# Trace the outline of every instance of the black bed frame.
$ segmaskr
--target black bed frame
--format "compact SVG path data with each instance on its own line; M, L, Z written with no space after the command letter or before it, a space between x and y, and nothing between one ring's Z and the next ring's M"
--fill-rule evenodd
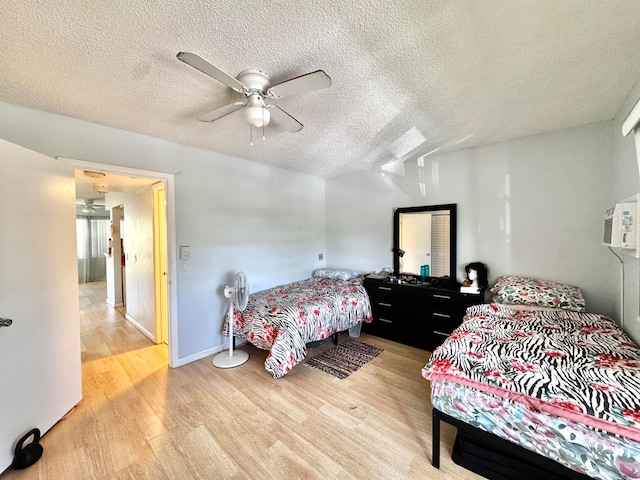
M439 469L440 463L440 420L457 427L457 433L452 455L454 463L492 480L586 480L591 478L554 461L497 436L475 427L433 408L432 417L432 466Z
M313 347L317 346L325 342L330 339L331 339L333 343L337 346L338 344L338 339L340 334L348 331L349 330L345 330L341 332L336 332L329 337L323 340L307 344L308 346ZM236 339L235 335L232 339L233 345L232 343L234 350L236 346Z

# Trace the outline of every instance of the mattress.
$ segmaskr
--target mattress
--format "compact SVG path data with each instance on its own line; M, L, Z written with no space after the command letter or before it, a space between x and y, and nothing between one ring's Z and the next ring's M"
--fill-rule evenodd
M594 478L640 478L640 350L612 320L595 314L565 311L533 312L516 311L494 305L481 305L469 308L462 324L433 354L423 371L423 376L432 382L432 401L435 408L466 423L499 436Z

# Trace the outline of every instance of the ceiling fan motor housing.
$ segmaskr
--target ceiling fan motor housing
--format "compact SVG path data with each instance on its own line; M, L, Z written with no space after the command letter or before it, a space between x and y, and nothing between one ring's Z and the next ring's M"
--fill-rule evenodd
M264 93L270 84L270 79L268 75L264 72L260 70L256 69L246 69L239 73L237 79L242 83L250 90L258 90L262 93Z

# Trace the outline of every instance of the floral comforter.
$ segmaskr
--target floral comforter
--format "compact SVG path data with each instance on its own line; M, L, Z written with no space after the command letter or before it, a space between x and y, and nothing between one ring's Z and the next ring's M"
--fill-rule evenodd
M635 479L640 478L640 443L607 433L583 424L529 409L521 403L502 398L452 382L433 381L431 394L433 406L442 412L528 449L595 479L606 480Z
M640 348L610 319L596 314L565 311L534 312L516 311L491 304L470 307L463 322L442 345L434 351L422 374L427 380L448 382L479 390L520 405L527 410L566 419L635 442L640 442ZM636 459L623 458L625 468L631 459L637 475L628 478L640 478L640 465Z
M282 377L306 356L308 343L326 339L334 333L343 331L364 322L372 322L371 308L368 296L359 278L347 281L314 278L279 286L250 295L247 307L243 312L234 311L234 334L248 341L258 347L269 351L264 368L276 378Z

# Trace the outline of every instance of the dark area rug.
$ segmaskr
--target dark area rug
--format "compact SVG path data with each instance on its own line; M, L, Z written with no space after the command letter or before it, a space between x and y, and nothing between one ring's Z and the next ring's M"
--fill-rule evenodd
M378 347L354 340L348 339L343 343L333 347L319 354L308 360L305 364L311 367L318 369L335 377L342 379L347 377L381 353L383 349Z

